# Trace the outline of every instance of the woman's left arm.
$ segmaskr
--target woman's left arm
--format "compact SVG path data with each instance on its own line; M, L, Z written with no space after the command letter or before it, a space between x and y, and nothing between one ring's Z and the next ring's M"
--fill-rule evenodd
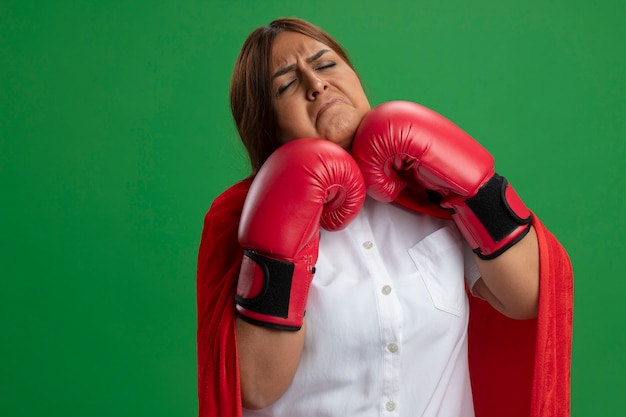
M473 293L489 302L496 310L509 317L516 319L528 319L537 317L539 289L539 252L536 231L531 227L528 233L516 244L494 259L486 260L476 256L476 262L482 277L474 284Z
M376 106L363 119L352 143L352 153L362 171L369 195L381 201L395 201L403 190L426 197L448 211L467 242L477 255L477 264L482 277L474 286L474 292L491 303L497 310L510 317L521 319L537 316L539 276L539 257L537 235L531 225L532 215L509 182L495 171L494 158L484 147L459 127L441 115L419 104L403 101L392 101ZM405 187L411 178L419 185L415 190ZM415 197L416 205L421 206L423 198Z

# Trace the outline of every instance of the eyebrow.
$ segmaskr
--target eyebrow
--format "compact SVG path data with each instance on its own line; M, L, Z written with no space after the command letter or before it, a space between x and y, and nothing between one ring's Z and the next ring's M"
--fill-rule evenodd
M292 64L285 67L281 68L276 71L272 77L272 79L276 78L285 74L295 69L296 68L296 64ZM322 49L313 55L307 58L306 59L306 63L310 63L318 59L324 54L331 51L328 49Z

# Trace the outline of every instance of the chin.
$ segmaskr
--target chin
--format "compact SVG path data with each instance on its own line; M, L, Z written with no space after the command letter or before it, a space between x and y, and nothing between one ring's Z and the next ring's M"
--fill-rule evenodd
M340 126L333 126L335 127L330 134L323 135L326 139L342 147L347 150L351 147L354 136L358 127L358 123L351 123L347 122L349 123L344 123Z
M346 150L350 151L352 144L353 140L353 136L352 136L345 138L340 141L334 142Z

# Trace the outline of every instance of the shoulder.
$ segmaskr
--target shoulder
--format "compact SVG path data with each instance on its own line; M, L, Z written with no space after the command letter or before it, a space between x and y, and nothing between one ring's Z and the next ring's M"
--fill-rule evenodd
M236 220L237 224L242 211L243 205L252 181L252 177L249 177L233 185L215 198L205 216L204 222L206 226L214 222L221 223Z
M218 211L231 208L234 208L238 206L242 206L249 189L252 182L252 177L249 177L236 183L224 191L214 199L207 215L213 211Z
M217 247L225 246L232 247L237 243L237 233L239 222L246 196L253 178L249 177L235 184L216 197L205 215L201 243L201 251L206 247L211 247L212 251Z
M250 177L235 184L223 192L214 200L205 216L204 221L198 255L198 276L213 275L221 276L235 263L243 250L238 244L238 228L244 202L252 180Z

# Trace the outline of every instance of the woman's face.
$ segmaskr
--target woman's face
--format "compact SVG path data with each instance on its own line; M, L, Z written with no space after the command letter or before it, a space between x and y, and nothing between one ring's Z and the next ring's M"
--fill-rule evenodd
M328 46L312 38L296 32L285 31L277 36L274 41L270 66L272 77L272 94L282 143L299 138L312 137L324 138L338 144L346 149L350 147L354 135L362 119L370 109L369 104L357 75L343 59Z

